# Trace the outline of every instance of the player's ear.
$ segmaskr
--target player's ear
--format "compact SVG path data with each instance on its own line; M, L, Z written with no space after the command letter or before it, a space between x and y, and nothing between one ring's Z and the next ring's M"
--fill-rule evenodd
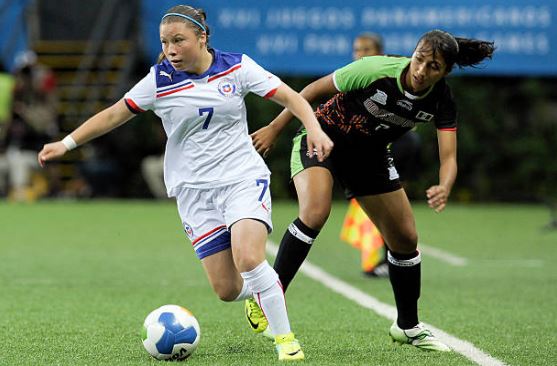
M199 40L202 46L207 47L207 34L204 32L202 32L199 37Z

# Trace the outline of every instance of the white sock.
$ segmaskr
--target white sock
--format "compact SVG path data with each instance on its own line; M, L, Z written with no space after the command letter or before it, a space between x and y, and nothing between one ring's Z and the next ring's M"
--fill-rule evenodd
M246 281L243 281L243 285L241 290L237 297L232 301L240 301L253 297L253 294L251 290L247 284Z
M287 334L291 332L286 306L284 294L280 285L279 279L277 274L266 260L251 271L240 273L252 291L255 299L258 303L263 311L267 319L273 335L278 335Z

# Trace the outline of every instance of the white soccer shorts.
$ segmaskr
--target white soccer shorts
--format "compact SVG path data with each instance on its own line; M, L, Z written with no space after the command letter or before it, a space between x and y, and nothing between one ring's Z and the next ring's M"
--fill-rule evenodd
M201 259L231 247L230 228L238 220L250 218L263 222L270 233L272 229L271 213L270 176L265 175L256 179L251 179L223 187L202 189L183 187L176 196L177 205L184 229L194 248L196 255Z

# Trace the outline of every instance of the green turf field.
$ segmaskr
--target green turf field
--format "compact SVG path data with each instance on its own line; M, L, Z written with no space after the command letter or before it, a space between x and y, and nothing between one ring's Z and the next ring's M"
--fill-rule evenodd
M140 341L140 329L145 315L160 305L174 303L188 307L200 321L202 336L199 348L186 364L194 365L260 365L277 364L272 344L265 339L253 336L245 323L242 303L222 303L213 294L189 243L185 238L173 202L93 202L45 202L33 205L0 204L0 365L160 365L145 352ZM474 346L507 365L557 365L557 231L542 230L550 218L545 207L524 205L477 205L463 206L452 204L440 215L423 206L414 207L421 243L465 259L466 265L457 267L424 252L422 296L420 303L422 320ZM474 365L472 361L457 353L441 354L422 352L412 347L392 345L387 333L390 321L332 291L304 275L298 276L287 293L288 307L293 328L304 347L307 365ZM386 304L394 304L388 281L365 278L359 271L359 252L338 240L345 205L339 202L309 257L308 261ZM275 232L270 239L278 243L284 229L297 213L294 203L274 203Z

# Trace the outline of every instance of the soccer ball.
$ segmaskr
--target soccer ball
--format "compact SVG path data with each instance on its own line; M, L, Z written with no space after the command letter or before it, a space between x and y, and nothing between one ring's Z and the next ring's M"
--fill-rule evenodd
M150 355L159 360L184 360L190 356L194 352L198 345L200 338L200 328L197 320L190 311L183 307L176 305L163 305L150 313L146 318L143 325L143 344L145 348Z

